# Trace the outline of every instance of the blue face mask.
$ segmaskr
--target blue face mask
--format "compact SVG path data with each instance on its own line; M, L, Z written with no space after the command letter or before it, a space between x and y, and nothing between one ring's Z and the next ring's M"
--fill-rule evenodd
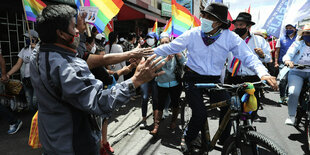
M30 38L27 38L25 39L26 45L27 46L31 45L30 44Z
M290 35L295 31L293 30L286 30L286 34L289 35Z
M204 33L208 33L213 30L212 23L213 25L213 21L203 18L200 19L201 23L201 29Z
M306 35L302 36L303 40L306 42L310 43L310 35Z

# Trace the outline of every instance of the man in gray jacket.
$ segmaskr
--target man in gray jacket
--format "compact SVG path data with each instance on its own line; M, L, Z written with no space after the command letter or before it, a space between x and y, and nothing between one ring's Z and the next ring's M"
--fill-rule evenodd
M159 75L164 72L154 73L165 64L154 65L160 61L160 59L154 60L155 54L147 60L142 59L137 68L136 72L133 77L107 90L103 90L103 84L92 75L85 61L76 57L76 48L79 43L79 34L76 28L76 11L68 5L50 5L43 9L42 14L37 19L37 29L42 42L38 53L32 56L30 71L32 84L36 92L39 103L38 106L39 111L38 116L39 137L45 154L64 154L68 155L75 154L87 155L96 153L98 149L93 136L91 136L93 127L89 119L89 114L102 115L111 113L117 103L126 103L135 92L135 88Z

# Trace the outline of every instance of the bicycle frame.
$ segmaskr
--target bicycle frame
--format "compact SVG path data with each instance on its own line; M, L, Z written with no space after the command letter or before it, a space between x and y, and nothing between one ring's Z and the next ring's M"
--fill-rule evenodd
M231 94L231 99L229 100L222 101L215 103L209 104L211 105L206 106L207 111L215 108L229 106L229 108L225 114L222 121L219 126L211 141L210 131L209 127L208 118L206 121L204 125L204 133L202 133L203 139L205 143L203 147L207 153L213 150L215 146L217 141L226 127L229 121L233 119L232 124L234 134L237 134L239 129L238 130L239 127L237 121L238 119L242 117L236 117L239 116L245 116L246 119L241 119L247 124L242 126L246 128L245 129L255 130L255 127L252 127L252 123L250 119L248 118L249 114L243 114L241 111L241 103L238 95L239 89L237 89L236 92L232 91Z

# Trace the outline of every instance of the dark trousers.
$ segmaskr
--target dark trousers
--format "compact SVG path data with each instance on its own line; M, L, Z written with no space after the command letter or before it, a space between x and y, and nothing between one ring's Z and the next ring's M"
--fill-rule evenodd
M194 140L198 135L199 131L203 131L204 125L206 121L207 117L207 110L204 103L203 102L203 89L199 89L194 86L194 84L199 83L218 83L220 82L219 78L221 77L217 76L206 76L200 75L192 71L186 71L184 77L184 81L185 81L184 85L186 96L187 103L188 103L192 110L192 116L189 123L185 138L186 142L190 142ZM211 103L215 103L221 101L229 99L229 94L225 91L212 91L212 92L208 94L210 98ZM220 138L220 141L223 142L229 137L231 129L231 124L229 121L229 123L226 127ZM220 113L220 123L221 121L228 109L228 107L222 107Z
M8 123L11 125L16 123L17 122L17 118L16 117L9 109L5 107L1 104L0 105L0 115L6 119L7 119Z
M182 87L179 83L179 85L172 87L167 88L158 86L158 105L153 107L155 107L158 108L154 110L164 111L163 110L165 107L167 99L170 95L171 102L170 103L170 107L173 108L178 108L179 106L180 97L182 89Z
M229 75L227 77L225 81L225 83L230 84L238 84L246 82L256 82L260 81L260 78L259 77L255 75L256 76L239 76L231 77L231 73L229 71L228 73ZM260 100L259 95L260 89L255 88L255 92L254 94L257 100L257 108L258 106L257 110L252 113L252 115L254 118L257 114L257 112L259 108L260 104ZM239 92L239 94L238 94L240 98L241 100L241 98L244 94L244 92Z

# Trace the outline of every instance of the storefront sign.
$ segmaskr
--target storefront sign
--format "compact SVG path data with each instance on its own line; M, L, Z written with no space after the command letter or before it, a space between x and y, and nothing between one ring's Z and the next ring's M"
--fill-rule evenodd
M171 8L171 3L167 3L162 1L162 6L161 13L162 11L162 16L171 17L171 11L172 13Z

